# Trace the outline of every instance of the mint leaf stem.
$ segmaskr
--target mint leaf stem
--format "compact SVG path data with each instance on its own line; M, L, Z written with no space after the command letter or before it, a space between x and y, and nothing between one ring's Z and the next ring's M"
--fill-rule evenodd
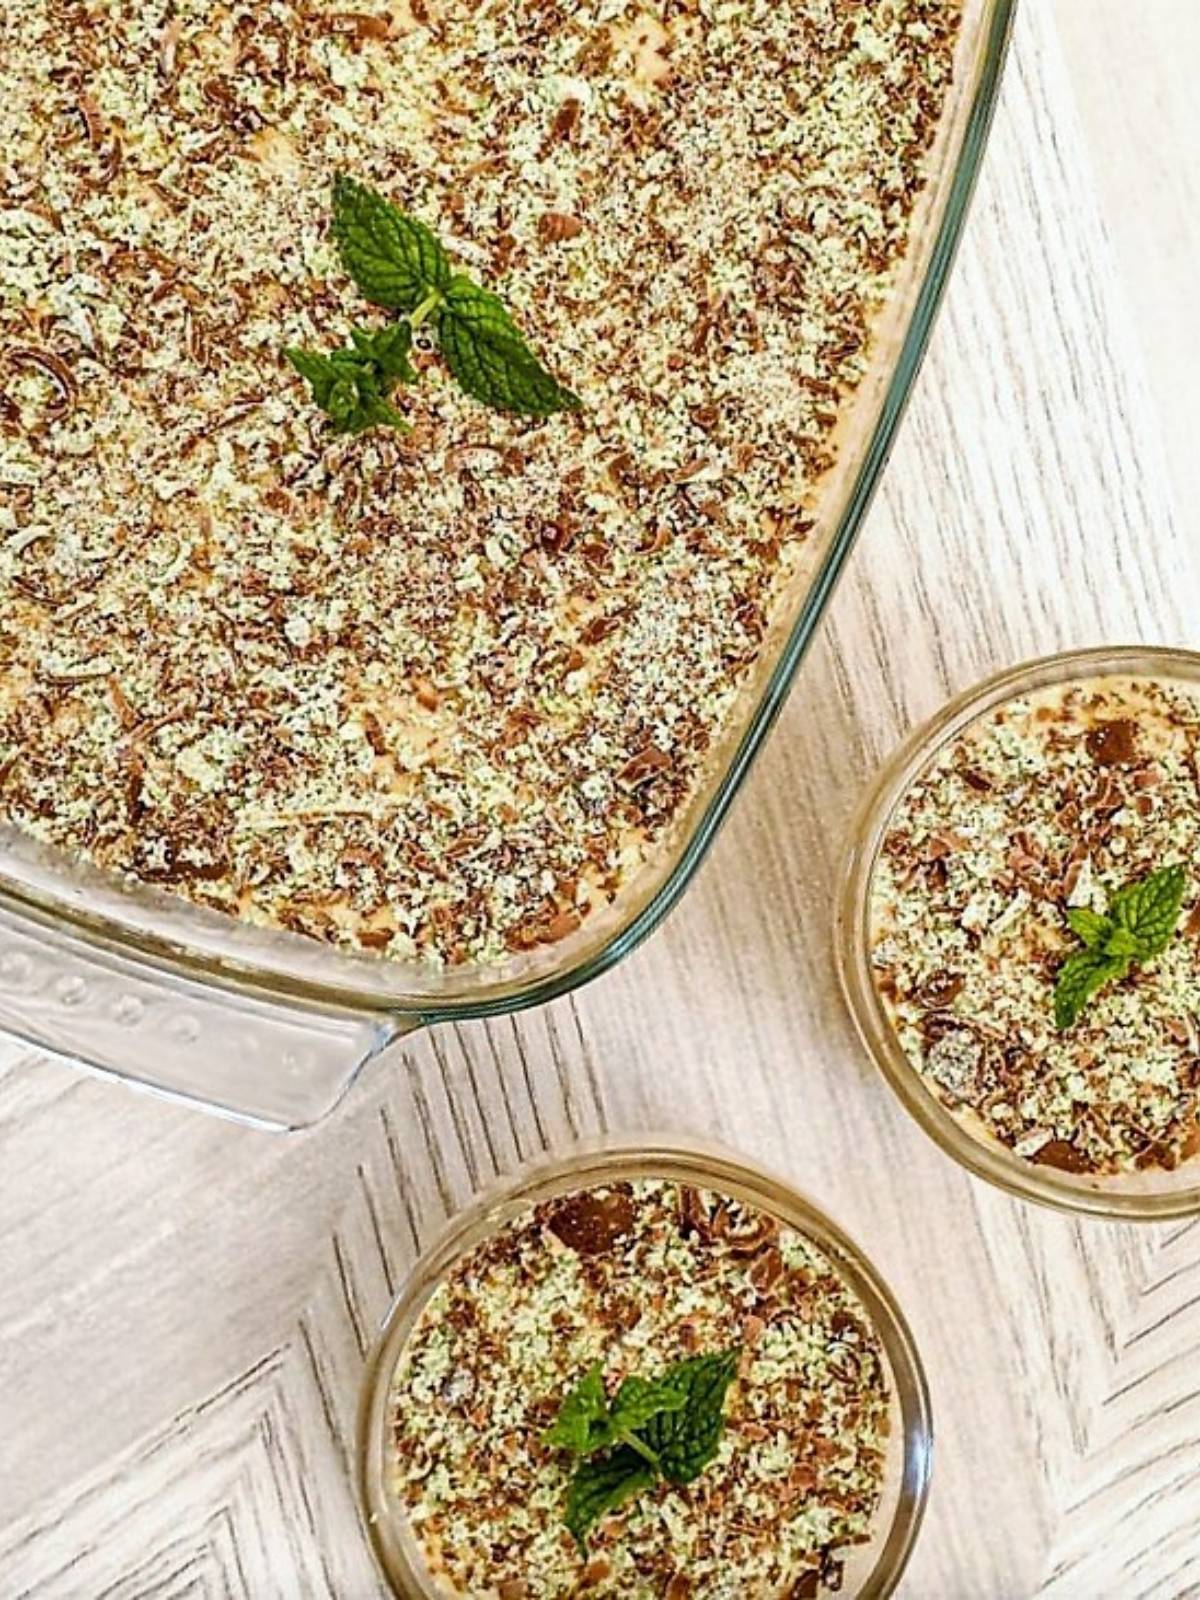
M406 320L414 331L424 323L444 302L444 295L440 289L432 289L417 306Z
M632 1431L622 1429L617 1436L619 1440L633 1450L655 1470L656 1474L661 1475L663 1470L658 1454L654 1451Z

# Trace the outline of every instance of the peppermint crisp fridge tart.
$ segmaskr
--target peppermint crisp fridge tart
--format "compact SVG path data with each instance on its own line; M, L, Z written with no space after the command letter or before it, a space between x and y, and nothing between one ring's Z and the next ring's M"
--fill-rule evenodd
M906 1105L950 1152L982 1175L1034 1198L1116 1215L1160 1216L1200 1209L1200 944L1200 657L1184 652L1112 649L1060 656L1002 675L954 703L905 747L884 774L851 851L839 940L844 988L863 1036Z
M689 806L780 608L820 557L813 519L843 417L879 357L874 334L906 251L954 76L963 0L752 0L745 5L361 0L58 6L47 0L6 0L0 32L0 820L120 877L258 924L402 961L489 966L565 939L620 897ZM416 238L428 284L398 286L404 244ZM361 202L355 225L331 226L331 194ZM540 376L517 331L571 392ZM371 191L409 217L368 211Z
M890 1594L906 1559L923 1509L930 1443L926 1394L907 1331L888 1295L851 1245L800 1198L731 1161L676 1148L579 1155L530 1177L467 1216L419 1269L393 1309L372 1366L361 1425L363 1492L375 1547L398 1593L491 1600L554 1600L583 1593L601 1600L802 1600L836 1592Z

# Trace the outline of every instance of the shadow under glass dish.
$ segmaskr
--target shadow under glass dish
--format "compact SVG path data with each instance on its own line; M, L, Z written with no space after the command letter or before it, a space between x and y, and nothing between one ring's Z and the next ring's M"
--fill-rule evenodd
M1184 1163L1173 1172L1154 1168L1112 1176L1073 1174L1026 1160L983 1132L975 1132L949 1111L925 1083L900 1044L875 983L871 967L871 906L875 867L896 808L911 785L944 748L981 717L1014 698L1058 684L1116 676L1144 677L1186 684L1193 693L1200 691L1200 653L1128 646L1067 652L1009 669L958 696L903 744L880 773L851 834L838 901L835 938L840 985L861 1040L903 1105L943 1151L978 1176L1019 1197L1066 1210L1113 1219L1154 1221L1200 1213L1200 1157Z
M373 1548L395 1594L406 1600L444 1600L447 1591L432 1584L402 1509L389 1486L389 1419L391 1381L398 1361L428 1299L458 1261L495 1232L543 1201L590 1186L655 1177L732 1196L802 1234L822 1251L861 1304L881 1346L893 1404L883 1494L870 1541L848 1553L845 1600L885 1600L900 1582L919 1533L929 1493L933 1443L931 1408L927 1383L910 1329L890 1291L857 1246L809 1200L779 1180L745 1165L736 1155L715 1148L667 1140L634 1145L616 1139L584 1147L550 1164L537 1166L500 1184L458 1216L418 1263L390 1309L369 1362L360 1406L357 1469L360 1505Z
M364 1065L398 1035L443 1020L485 1017L543 1003L601 974L635 948L662 921L694 876L786 697L875 491L932 330L986 143L1016 0L965 0L955 78L929 164L930 180L914 218L910 247L874 338L874 362L838 426L838 461L820 488L808 563L779 602L757 664L731 712L704 781L657 851L615 902L563 942L514 957L502 967L437 969L337 951L304 936L254 927L141 885L127 885L7 829L0 830L0 1028L109 1075L267 1127L292 1128L315 1122L335 1105Z

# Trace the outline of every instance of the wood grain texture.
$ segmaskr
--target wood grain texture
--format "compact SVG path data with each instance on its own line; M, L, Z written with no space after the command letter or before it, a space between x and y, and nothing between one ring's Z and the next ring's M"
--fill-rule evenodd
M396 1286L445 1217L495 1174L582 1135L655 1128L717 1136L795 1179L864 1242L907 1308L930 1371L939 1430L932 1510L904 1591L915 1600L1113 1600L1200 1595L1200 1537L1193 1513L1200 1397L1191 1351L1200 1319L1197 1228L1103 1227L1033 1210L968 1180L907 1122L854 1043L834 988L828 912L839 850L866 778L900 735L956 689L1012 659L1073 643L1194 640L1200 584L1193 534L1174 509L1190 469L1180 431L1163 427L1160 391L1180 363L1144 313L1175 271L1140 263L1120 205L1122 170L1136 183L1142 255L1171 221L1184 179L1161 160L1143 175L1127 149L1139 133L1102 41L1111 16L1125 64L1138 48L1155 83L1171 76L1169 19L1192 0L1151 0L1154 29L1121 22L1121 0L1028 0L982 187L933 348L862 544L779 727L708 864L666 929L625 965L582 992L533 1014L417 1035L372 1067L338 1115L306 1135L273 1139L119 1090L7 1047L0 1063L0 1595L53 1600L292 1596L374 1600L380 1591L355 1519L351 1486L353 1420L364 1352Z

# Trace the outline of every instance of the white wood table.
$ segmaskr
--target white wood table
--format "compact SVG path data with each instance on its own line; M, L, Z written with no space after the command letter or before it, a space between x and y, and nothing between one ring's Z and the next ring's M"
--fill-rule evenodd
M364 1348L417 1250L476 1186L522 1159L601 1129L713 1132L794 1178L861 1239L905 1303L930 1370L939 1427L932 1505L904 1593L922 1600L1041 1596L1064 1600L1200 1595L1200 1533L1194 1484L1200 1467L1200 1224L1139 1228L1086 1224L1026 1207L967 1179L912 1127L858 1050L834 990L829 899L841 839L866 777L904 730L986 670L1056 647L1102 641L1196 642L1200 632L1200 561L1188 509L1200 486L1200 321L1194 314L1200 121L1190 74L1200 40L1196 0L1026 0L990 158L934 346L869 527L780 726L699 881L657 938L605 980L536 1014L419 1034L376 1065L327 1125L290 1138L261 1135L112 1087L8 1045L0 1056L0 1596L44 1600L379 1595L353 1504L348 1460Z

